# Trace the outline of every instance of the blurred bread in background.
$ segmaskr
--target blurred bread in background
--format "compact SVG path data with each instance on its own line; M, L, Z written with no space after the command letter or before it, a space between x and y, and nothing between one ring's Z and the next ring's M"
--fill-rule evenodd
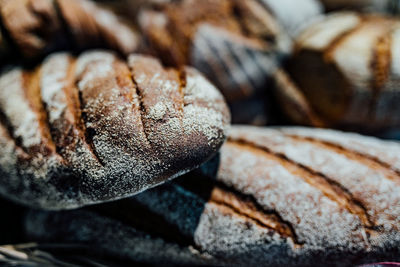
M357 131L376 132L398 128L400 124L400 67L398 63L400 59L400 20L378 15L365 15L351 12L329 13L325 18L309 26L296 40L293 54L288 63L286 69L288 74L277 72L277 88L276 92L281 105L294 122L302 124L357 130Z
M259 1L255 0L241 1L215 0L196 1L190 0L180 0L153 4L143 7L138 16L138 23L149 48L149 52L161 58L164 63L176 66L188 64L200 70L218 87L226 98L231 107L233 123L267 124L273 121L273 112L270 83L272 75L282 62L291 52L292 41L286 29L293 35L298 26L320 13L320 7L316 1L306 1L307 5L303 5L303 1ZM291 15L289 11L295 12L297 16Z
M122 20L111 11L98 5L95 1L87 0L0 0L1 27L0 40L0 52L1 66L8 61L27 60L36 59L58 50L69 50L80 51L85 49L99 47L112 49L124 55L137 51L140 46L140 38L135 29L129 24Z

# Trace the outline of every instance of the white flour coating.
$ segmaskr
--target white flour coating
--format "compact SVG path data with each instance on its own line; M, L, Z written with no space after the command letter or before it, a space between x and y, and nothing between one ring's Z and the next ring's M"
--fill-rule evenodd
M206 252L224 259L236 262L240 262L247 258L242 254L253 255L254 262L257 262L261 256L268 262L266 253L264 252L278 245L281 250L282 256L286 256L293 244L290 239L283 238L273 231L253 223L251 219L242 216L236 213L228 212L221 206L214 203L208 203L203 199L194 193L185 189L178 185L173 184L159 187L147 191L134 197L133 199L144 205L151 211L162 216L167 222L176 226L183 235L192 238L197 247L201 248L201 252ZM277 257L275 254L269 257ZM271 258L268 260L274 262ZM258 247L254 247L257 243ZM249 246L250 250L246 249Z
M8 118L14 130L14 138L21 138L23 147L27 148L41 144L41 138L38 119L36 114L32 109L25 95L23 86L23 74L22 69L18 68L14 69L2 74L0 78L0 105L3 111Z
M398 142L384 141L377 138L364 136L353 133L346 133L333 130L323 129L316 129L297 127L284 128L284 133L296 135L304 137L316 138L316 139L332 143L368 156L378 159L394 169L400 171L400 145Z
M181 126L186 136L195 133L208 137L208 145L215 145L215 141L221 137L221 129L227 124L225 114L221 109L222 105L220 103L222 96L214 86L209 82L199 73L193 69L187 67L185 70L186 76L186 85L183 89L183 113L182 122L176 118L182 117L180 107L177 107L173 95L181 99L177 80L164 78L160 79L161 77L165 77L166 73L162 72L157 72L159 67L158 63L149 60L149 64L154 64L154 70L147 72L135 71L135 80L139 87L143 84L147 86L151 86L160 91L151 101L148 108L148 112L145 116L146 121L151 120L158 121L166 117L166 121L162 126L164 138L171 141L173 145L181 133L179 130ZM131 68L136 68L137 65L143 64L141 56L131 55L128 60ZM150 140L157 137L154 131L148 135ZM145 94L143 102L149 97Z
M76 59L76 70L75 74L77 78L78 77L81 76L89 64L93 62L100 61L104 62L104 67L105 65L108 70L110 63L115 61L116 57L113 53L100 50L95 50L90 52L84 53Z
M246 138L257 145L270 149L271 151L285 155L288 159L314 170L337 182L347 189L353 196L357 200L365 206L367 212L373 221L378 225L385 225L386 228L395 227L400 223L400 191L399 182L394 181L386 176L386 173L381 170L376 169L331 150L306 141L300 141L292 139L273 129L265 129L262 131L255 132L249 134L246 131ZM242 128L235 135L243 135ZM359 139L363 140L365 138L359 135ZM318 134L315 139L320 139ZM285 127L281 130L285 133ZM347 139L342 136L341 139Z
M261 227L245 218L225 211L224 208L213 203L206 203L204 207L195 232L193 237L195 242L202 250L211 254L216 257L232 261L237 264L248 265L256 265L262 262L264 266L273 265L278 265L280 262L285 263L291 251L293 245L290 240L283 238L275 232L267 228Z
M354 85L360 90L368 90L368 88L362 87L367 80L371 77L371 72L370 63L372 59L374 49L372 47L376 44L376 40L383 34L382 28L388 26L385 24L370 22L361 25L350 37L345 39L332 53L335 62L338 66L349 79L347 80L354 81Z
M66 85L66 80L70 63L71 57L66 53L61 53L50 56L46 59L43 64L41 70L41 76L40 85L42 100L46 104L48 112L49 118L49 122L52 123L59 119L65 110L67 106L66 97L63 90Z
M221 105L219 101L223 99L221 93L207 80L200 73L195 70L190 68L186 68L186 87L184 90L184 114L183 123L185 132L190 133L193 131L198 131L204 134L207 138L210 144L221 137L221 129L227 130L228 122L223 110L221 110ZM197 101L206 106L204 107L196 104Z
M10 138L8 135L7 131L0 123L0 148L1 146L0 153L0 167L3 172L10 173L12 174L11 177L15 177L16 173L15 166L16 168L17 161L17 157L16 153L13 153L17 150L16 149L14 142ZM13 183L10 181L6 181L11 183ZM0 179L3 178L2 176Z
M308 23L313 17L317 16L322 13L323 9L321 3L316 0L304 0L300 1L286 0L274 1L276 0L261 0L261 2L268 7L277 18L280 23L287 29L292 37L295 37L298 32L299 28L305 27L303 25Z
M209 108L200 107L193 105L188 106L184 107L184 111L185 115L183 119L183 126L185 130L185 134L190 134L194 132L200 133L206 136L208 140L208 145L215 144L215 141L221 138L221 129L224 129L226 124L224 117L221 113Z
M224 140L224 131L228 123L228 111L223 99L216 89L203 79L196 78L189 81L191 87L188 96L192 102L183 107L183 96L180 90L178 71L165 69L155 59L137 56L140 66L145 85L139 94L130 75L134 75L125 63L119 60L114 54L103 51L85 52L77 58L74 66L73 58L64 53L54 54L46 59L39 73L39 84L43 103L48 115L48 123L57 152L50 155L36 153L26 162L20 175L15 175L10 171L18 169L15 164L2 168L8 180L14 179L24 186L13 184L21 193L11 189L9 183L0 183L0 187L5 193L10 190L11 197L31 206L54 209L76 208L84 205L113 200L129 196L187 172L198 166L215 153ZM21 137L24 146L41 145L41 134L36 115L29 105L22 87L23 70L15 69L3 74L0 78L0 106L13 127L14 138ZM74 101L80 101L80 110L69 110L68 99L64 87L77 85L80 94L79 99L70 99ZM146 64L152 62L158 64L159 72L155 71L152 76L146 77L151 71ZM74 112L82 112L83 127L79 126ZM38 187L38 192L32 193L28 185L33 184ZM71 180L71 184L64 185L64 179L58 179L56 175ZM70 66L75 68L74 77L69 78ZM146 86L147 79L151 79L151 86ZM193 83L199 83L197 89Z
M138 17L139 25L141 25L141 27L145 29L149 27L164 28L166 27L168 23L168 19L166 15L160 12L148 11L147 10L143 12L140 12Z
M400 29L398 25L395 30L394 29L391 35L391 75L398 79L400 78L400 63L398 59L400 58L400 52L398 48L400 45Z
M186 80L186 86L184 90L185 96L184 102L194 102L190 99L196 100L201 99L199 100L209 101L210 105L214 101L223 98L221 94L216 87L211 84L205 77L195 70L191 68L187 67L186 69L187 73Z
M127 54L135 51L138 45L139 40L135 33L126 25L120 22L115 14L105 9L99 8L91 2L87 2L89 7L90 4L92 4L92 11L89 10L89 13L94 14L94 17L97 23L107 31L107 34L112 34L116 38L118 43L122 47L120 47L125 54Z
M381 183L384 179L379 172L380 168L367 170L360 163L350 159L343 160L344 155L324 148L304 140L294 139L284 134L311 135L316 131L315 139L330 138L339 142L345 139L350 142L352 137L362 143L367 140L378 147L384 144L388 145L392 143L365 137L328 130L283 127L275 129L245 126L233 126L230 132L230 140L222 146L218 173L216 179L227 187L228 191L240 198L245 195L258 204L257 212L275 213L280 217L279 222L292 227L293 234L286 238L274 230L264 226L229 206L207 197L207 188L186 189L185 184L171 183L146 191L121 205L129 212L130 206L137 202L156 215L152 219L161 220L160 224L166 225L166 229L150 222L148 228L155 227L159 232L169 234L170 224L186 239L195 244L194 256L209 254L215 263L210 265L249 266L323 266L337 263L341 266L352 266L365 261L366 254L371 263L389 257L399 257L392 251L398 251L400 236L398 230L393 230L392 225L398 226L399 210L395 198L390 198L399 194L390 195L390 185ZM90 241L110 249L110 244L119 244L122 239L124 249L130 248L129 255L137 259L136 252L142 250L143 240L152 240L149 235L146 239L126 234L118 236L121 231L135 230L135 223L125 229L120 223L110 220L108 225L101 225L108 220L81 209L79 215L46 214L39 221L37 215L31 217L29 228L31 234L53 238L60 229L64 229L54 222L54 218L67 225L76 224L70 231L65 237L77 241ZM376 189L365 202L371 201L378 222L385 225L373 231L363 226L358 216L349 212L339 201L335 201L324 195L322 191L305 180L302 172L296 172L296 168L289 168L281 162L288 161L267 153L268 149L275 153L280 152L294 161L294 166L303 163L313 170L336 178L351 191L357 190L350 182L357 183L359 188L358 197L367 194L370 185ZM173 250L173 264L183 264L187 258ZM94 224L83 227L80 218L99 219ZM165 250L151 252L151 256L155 260L165 255ZM210 179L205 177L194 175L184 179ZM127 255L119 249L113 251L120 255ZM177 250L187 252L186 246ZM155 248L148 243L147 250ZM201 259L196 259L194 263L202 263ZM132 243L124 240L127 235ZM99 234L98 229L102 229L103 233ZM222 187L221 183L213 186ZM211 178L207 183L213 183Z
M297 40L298 53L300 62L296 71L298 83L307 80L311 81L314 77L300 78L308 75L300 73L302 61L311 56L307 51L315 50L314 56L319 57L320 64L332 64L336 70L331 70L330 78L339 76L346 88L339 89L341 97L347 97L346 107L343 114L333 122L325 121L329 124L332 123L336 125L355 127L379 131L398 126L400 122L400 108L398 104L400 97L398 87L399 77L396 73L398 65L398 32L399 22L391 18L373 15L363 15L353 12L339 12L326 16L323 20L313 23ZM328 99L330 93L320 93ZM316 78L322 83L322 79ZM352 91L346 93L346 89Z
M96 62L101 62L102 64L101 65L97 64L95 68L95 71L89 71L79 82L78 87L82 90L81 88L86 88L87 83L96 83L96 78L103 78L112 73L113 69L112 63L107 60L98 58L91 58L93 59L87 61L85 65L81 65L87 67ZM78 63L80 63L79 61L78 59Z
M96 26L100 28L100 33L105 40L110 46L117 46L114 48L120 49L124 54L128 54L134 52L137 48L139 40L138 37L133 30L119 20L117 16L112 12L106 9L100 7L93 2L84 0L82 1L78 1L84 11L91 16L93 16L93 18L97 24Z
M331 43L334 39L348 31L355 28L361 21L360 17L356 14L351 12L342 12L338 13L335 13L326 17L323 21L314 24L307 28L298 38L298 44L305 48L314 50L321 51L327 48Z
M167 112L167 107L164 103L160 102L158 102L158 103L150 108L148 115L148 117L154 120L159 120L163 119Z
M308 184L301 178L291 173L277 161L270 158L261 156L227 143L221 150L221 165L217 179L245 194L254 196L258 203L266 210L276 210L284 220L291 223L300 241L305 242L310 246L334 246L343 247L355 241L356 246L358 242L362 242L360 230L361 226L359 219L355 215L351 214L346 210L338 206L337 203L324 196L322 192ZM324 229L323 233L316 231L316 229Z

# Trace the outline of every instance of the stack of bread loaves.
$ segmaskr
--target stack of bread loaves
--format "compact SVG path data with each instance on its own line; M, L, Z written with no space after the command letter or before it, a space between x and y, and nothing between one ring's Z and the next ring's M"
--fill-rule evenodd
M131 265L206 266L352 266L375 262L400 261L400 143L376 138L400 128L400 68L398 62L400 19L382 14L365 14L352 11L324 14L319 0L149 0L90 1L86 0L0 0L0 195L25 213L7 210L0 226L12 228L23 227L19 245L0 246L0 264L11 266L122 266ZM1 245L12 241L0 237ZM345 133L346 129L360 133Z

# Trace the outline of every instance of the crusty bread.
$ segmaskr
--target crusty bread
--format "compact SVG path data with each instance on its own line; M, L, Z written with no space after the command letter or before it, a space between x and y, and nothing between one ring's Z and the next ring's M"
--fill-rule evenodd
M159 57L168 65L180 66L186 64L193 66L205 74L222 92L231 106L233 122L249 122L257 124L263 124L269 119L267 115L269 106L267 93L268 79L282 60L290 50L290 39L269 10L262 3L255 0L244 1L216 0L193 1L189 0L181 0L177 1L169 1L146 8L139 13L138 22L147 44L148 49Z
M52 54L35 71L26 71L16 67L5 71L0 77L0 141L2 149L0 153L0 193L9 198L28 205L51 209L69 208L128 196L195 168L210 157L217 151L224 140L224 130L229 122L229 114L221 93L193 68L166 69L154 58L132 54L126 63L110 52L102 51L85 52L77 58L65 53Z
M157 237L181 245L183 251L191 247L200 264L206 255L219 265L276 266L353 266L360 263L387 260L400 260L400 143L384 141L369 137L330 130L303 128L260 128L245 126L234 126L220 152L220 158L208 163L209 169L203 175L193 173L162 186L149 190L129 199L95 207L90 211L59 213L32 212L27 218L26 227L32 238L46 240L84 242L98 245L102 248L119 254L113 243L121 245L121 239L112 237L114 233L102 235L105 229L93 227L88 219L84 224L84 217L95 217L114 226L118 233L139 230L149 233L149 238L140 240L135 233L126 235L124 251L133 251L130 258L135 258L136 251L143 246L152 249L146 242ZM154 251L143 262L162 261L163 252ZM183 264L177 252L173 259L168 259L167 263ZM71 223L79 218L83 220L76 227ZM219 166L215 176L211 175L215 164ZM137 240L134 245L127 240L129 236ZM87 235L82 234L82 225L85 225ZM61 221L66 226L60 230Z
M139 38L134 30L120 21L112 12L100 7L95 3L90 0L0 0L0 6L1 28L3 32L8 39L0 38L0 58L7 57L12 49L14 49L23 56L27 58L37 57L56 49L81 49L89 47L106 47L127 54L134 52L138 49L139 43ZM6 50L1 48L5 42L13 44Z
M319 121L319 125L325 126L368 131L381 131L391 128L398 128L400 124L400 89L400 71L398 63L399 56L398 47L400 43L400 20L376 15L362 15L351 12L329 14L326 18L308 27L296 40L296 50L288 65L289 78L292 82L278 74L278 88L277 92L280 97L282 105L287 112L296 122L308 124ZM303 95L302 100L298 97L292 97L295 90ZM303 108L294 110L292 106L303 106ZM297 110L308 111L299 114Z

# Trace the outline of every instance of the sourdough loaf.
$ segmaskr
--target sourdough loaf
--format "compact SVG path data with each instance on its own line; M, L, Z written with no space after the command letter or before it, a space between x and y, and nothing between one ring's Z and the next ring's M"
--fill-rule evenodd
M267 6L267 1L248 0L250 1L208 0L202 1L180 0L178 1L167 1L144 8L138 15L138 23L147 42L148 50L159 57L167 64L177 66L188 64L193 66L205 74L223 93L231 107L233 122L242 122L258 124L264 124L269 119L267 115L271 107L268 103L268 82L271 75L282 60L290 52L291 40Z
M31 58L47 53L52 50L59 49L81 49L91 47L106 47L120 52L124 54L128 54L136 51L139 45L139 38L136 32L127 25L121 22L112 12L100 7L95 3L90 0L1 0L0 3L1 30L3 39L0 36L0 58L9 56L13 49L24 57ZM2 47L7 43L9 44L7 51Z
M387 260L399 260L400 236L400 144L337 131L306 128L263 128L234 126L220 152L220 157L208 163L208 171L203 170L203 174L193 173L125 200L97 206L87 210L57 213L31 212L26 221L27 231L35 240L81 242L97 245L115 254L134 259L141 248L154 249L148 242L158 237L179 245L182 252L190 248L198 264L205 264L204 257L213 264L234 266L353 266L360 263ZM142 254L143 262L161 262L169 264L184 264L186 259L177 253L165 261L164 251L154 250L149 257ZM85 216L109 223L106 232L89 221ZM148 238L140 238L131 231L143 231L149 234ZM212 175L214 165L218 167L216 174ZM119 247L123 247L124 252L119 254ZM136 239L134 244L130 242L130 238Z
M278 72L277 77L278 93L281 104L294 121L307 124L370 131L379 131L400 127L400 79L400 70L398 64L398 49L400 42L400 20L376 15L365 15L349 12L329 14L325 19L308 27L297 39L295 52L288 65L289 76ZM293 110L293 106L300 107Z
M223 98L214 86L195 70L187 67L180 70L165 68L156 59L135 54L129 56L127 62L121 60L112 53L104 51L89 51L76 58L66 53L51 54L36 70L28 71L17 67L6 70L0 76L0 173L0 193L7 198L32 206L53 209L69 208L128 196L193 169L213 155L224 141L224 131L229 122L229 114Z

